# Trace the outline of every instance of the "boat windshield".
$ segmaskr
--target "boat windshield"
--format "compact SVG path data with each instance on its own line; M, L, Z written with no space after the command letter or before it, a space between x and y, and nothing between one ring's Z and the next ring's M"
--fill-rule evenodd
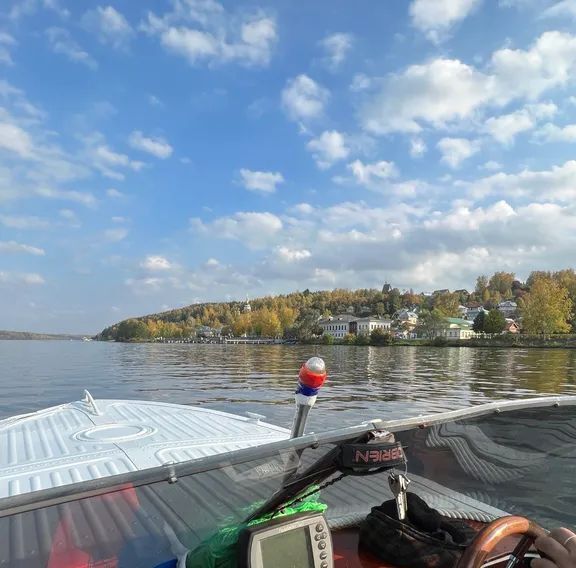
M274 495L280 495L284 505L300 506L303 497L327 505L325 512L332 530L356 525L373 507L391 498L386 472L365 476L343 475L330 465L330 457L338 454L342 446L358 438L358 433L343 432L342 436L301 446L289 441L259 448L262 457L255 457L255 450L243 450L190 473L175 468L171 481L142 478L103 490L79 484L61 492L60 496L38 492L37 499L10 498L0 501L0 564L12 567L49 568L74 566L166 568L178 565L186 555L223 535L234 536L234 530L257 511L265 510ZM415 428L413 423L385 424L402 444L407 458L409 488L445 514L487 521L506 514L522 514L548 527L563 525L576 527L576 402L571 405L530 407L425 423ZM306 472L307 477L298 496L282 490L290 470L292 482Z

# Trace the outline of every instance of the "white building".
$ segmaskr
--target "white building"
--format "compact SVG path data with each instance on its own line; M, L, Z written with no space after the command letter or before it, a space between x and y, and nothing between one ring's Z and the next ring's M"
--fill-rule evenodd
M322 319L317 323L322 329L324 335L329 335L337 339L341 339L350 333L350 322L358 319L353 316L345 314Z
M517 309L517 303L513 301L508 300L499 303L497 308L507 319L515 315L516 315Z
M401 309L394 314L394 319L398 324L402 324L406 323L412 326L416 326L418 322L418 316L415 312L405 309Z
M376 329L382 329L387 332L390 332L392 320L380 318L375 316L370 316L362 318L358 318L350 322L349 327L351 333L355 333L358 335L370 335L371 332Z
M465 317L466 320L473 322L478 315L482 312L486 315L488 314L488 310L487 310L482 306L478 306L476 307L468 307L467 310Z
M480 335L472 329L473 323L472 321L459 318L444 318L443 328L439 332L437 336L445 337L446 339L453 340L471 339Z

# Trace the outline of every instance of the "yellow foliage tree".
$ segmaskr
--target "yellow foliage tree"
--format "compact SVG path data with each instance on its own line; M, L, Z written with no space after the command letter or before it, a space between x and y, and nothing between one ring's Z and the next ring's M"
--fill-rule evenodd
M571 328L569 321L572 315L573 303L569 297L568 290L552 278L543 276L534 279L530 291L524 298L522 313L522 323L524 332L532 334L539 334L548 335L554 333L564 333L569 332Z

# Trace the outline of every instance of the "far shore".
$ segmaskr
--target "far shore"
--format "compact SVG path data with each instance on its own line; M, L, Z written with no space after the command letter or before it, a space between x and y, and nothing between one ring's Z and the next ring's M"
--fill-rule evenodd
M154 343L177 344L200 344L229 345L233 344L256 345L278 345L291 346L295 345L352 346L360 347L369 346L377 347L396 346L425 347L511 348L564 349L576 349L576 334L571 334L547 336L548 337L517 334L506 334L491 337L475 338L463 340L451 340L441 337L433 339L402 339L392 338L389 342L375 344L366 339L354 342L334 341L328 341L317 338L304 341L299 341L291 339L267 338L227 338L227 341L221 338L208 338L201 340L180 339L176 338L163 340L135 339L127 341L125 343Z

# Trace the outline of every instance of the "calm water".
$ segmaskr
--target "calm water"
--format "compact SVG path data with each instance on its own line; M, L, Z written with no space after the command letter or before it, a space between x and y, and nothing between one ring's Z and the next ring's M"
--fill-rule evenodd
M331 380L323 390L311 421L316 424L344 425L375 417L387 419L457 408L503 398L517 398L561 393L576 394L576 350L512 350L405 347L379 348L362 347L167 345L75 342L0 341L0 418L81 398L84 388L89 389L96 398L136 398L188 404L202 404L212 408L237 412L251 411L264 414L269 421L284 425L290 425L293 409L292 394L300 362L315 354L325 357Z

